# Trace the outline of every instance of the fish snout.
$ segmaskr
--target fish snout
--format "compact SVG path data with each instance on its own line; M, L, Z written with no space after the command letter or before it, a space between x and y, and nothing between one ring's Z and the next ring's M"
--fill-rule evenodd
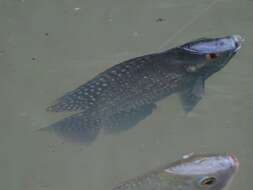
M245 40L242 36L238 35L233 35L231 36L235 44L235 52L236 52L241 48L242 44Z
M233 154L232 154L228 155L228 156L231 162L233 167L237 170L239 169L240 163L236 156Z

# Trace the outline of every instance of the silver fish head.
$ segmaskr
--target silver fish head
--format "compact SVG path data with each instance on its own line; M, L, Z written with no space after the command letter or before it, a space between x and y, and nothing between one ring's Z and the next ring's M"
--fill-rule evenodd
M228 36L219 38L203 38L195 40L191 42L185 44L181 46L180 47L190 52L201 55L202 54L213 54L230 53L234 53L238 51L241 47L242 43L244 40L240 35L230 35L232 36Z
M232 154L218 155L202 154L204 155L192 155L169 166L165 171L166 173L174 175L178 179L183 182L184 185L190 189L203 190L220 190L224 188L232 179L239 167L239 162L237 158Z
M177 48L184 54L184 57L188 58L189 62L185 65L186 71L193 73L199 73L207 77L218 71L225 66L234 55L238 52L241 47L244 40L240 35L233 35L219 38L203 38L189 42Z

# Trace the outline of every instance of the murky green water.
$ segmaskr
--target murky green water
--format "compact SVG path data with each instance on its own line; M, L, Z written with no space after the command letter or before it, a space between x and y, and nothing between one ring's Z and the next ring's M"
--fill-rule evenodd
M115 184L163 164L177 159L187 152L234 152L241 162L241 169L231 186L231 190L247 190L253 185L251 178L253 153L252 127L253 99L253 66L252 59L253 37L253 0L188 0L126 1L106 0L100 1L84 0L54 0L0 0L0 122L0 183L3 190L67 190L71 189L100 190L110 190ZM36 130L64 117L63 114L46 113L45 109L52 101L66 92L79 86L99 72L123 60L174 46L203 36L207 37L222 36L230 34L241 34L246 40L240 52L224 69L213 76L207 81L206 96L188 116L184 114L177 96L171 96L158 103L158 109L149 117L134 128L122 133L110 135L102 135L89 146L65 142L53 135L37 133Z

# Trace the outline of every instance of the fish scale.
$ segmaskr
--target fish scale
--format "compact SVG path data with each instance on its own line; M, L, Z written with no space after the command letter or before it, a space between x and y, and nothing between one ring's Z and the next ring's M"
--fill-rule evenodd
M125 85L121 85L120 88L123 91L117 93L118 95L114 97L111 101L108 101L101 105L98 105L98 109L106 113L113 113L124 110L129 110L145 104L148 104L156 101L176 91L178 85L171 85L171 83L175 81L174 77L179 78L183 77L183 75L178 75L172 74L172 77L166 77L162 73L155 74L153 71L157 72L159 68L155 69L148 73L142 73L142 75L138 75L138 78L133 77L133 82L130 82ZM148 75L146 74L151 74L151 77L145 78L142 76ZM115 106L112 107L107 104L113 103ZM179 85L181 83L176 83Z
M73 91L68 93L64 96L56 101L56 103L48 108L48 111L53 111L57 112L66 111L75 111L79 110L84 111L91 111L97 109L114 111L118 111L131 108L155 101L168 94L172 93L175 89L170 84L174 79L181 76L174 73L171 75L161 62L155 62L159 54L150 55L141 57L128 61L124 62L113 67L100 74L90 81ZM127 105L128 108L124 107Z

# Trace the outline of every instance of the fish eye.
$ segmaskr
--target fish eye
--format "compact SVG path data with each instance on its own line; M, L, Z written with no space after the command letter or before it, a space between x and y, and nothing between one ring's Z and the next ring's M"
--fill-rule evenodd
M200 185L204 187L207 187L214 184L216 182L216 178L214 177L209 177L205 178L200 181Z
M217 58L218 56L218 55L214 53L210 53L206 55L206 58L209 60L213 60Z

